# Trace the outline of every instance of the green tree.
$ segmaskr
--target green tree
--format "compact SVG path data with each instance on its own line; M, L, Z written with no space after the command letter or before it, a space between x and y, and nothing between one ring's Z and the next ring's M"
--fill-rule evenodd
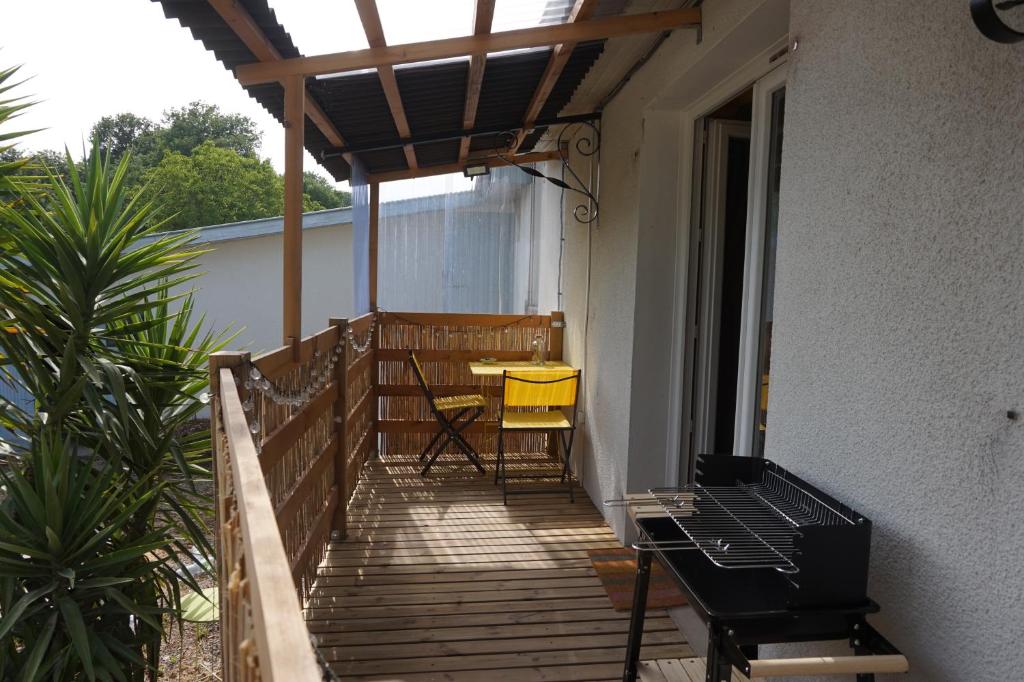
M125 112L111 116L103 116L91 129L90 139L99 143L100 147L110 154L112 162L117 163L129 151L135 149L140 138L147 140L151 145L154 140L153 132L155 127L152 121L129 112Z
M334 188L328 180L311 171L304 171L303 176L303 191L310 201L318 204L321 209L326 209L351 206L351 194Z
M167 153L157 166L145 174L146 185L142 191L148 199L155 199L177 214L166 223L166 229L180 229L281 215L283 211L283 182L268 161L241 155L235 150L218 147L212 142L205 142L196 147L190 155L172 151Z
M231 150L242 156L256 158L262 135L254 120L242 115L221 113L219 106L197 101L180 108L173 108L165 111L160 126L151 133L157 138L157 148L161 153L174 152L187 155L204 143ZM146 142L144 135L140 142Z

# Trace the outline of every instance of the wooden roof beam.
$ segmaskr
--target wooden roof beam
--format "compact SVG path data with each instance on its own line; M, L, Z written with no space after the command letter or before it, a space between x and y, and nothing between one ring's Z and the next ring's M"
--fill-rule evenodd
M389 65L382 65L377 68L378 75L393 119L400 138L408 138L412 136L401 99L393 66ZM377 5L375 0L354 0L370 48L381 48L387 45ZM407 164L411 170L418 167L414 149L412 145L404 145L403 149Z
M511 165L508 161L497 157L484 157L486 158L469 159L464 162L434 165L407 170L373 173L369 175L368 182L375 183L462 172L465 165L478 162L485 163L490 167L495 167ZM562 155L556 150L549 151L525 153L511 157L519 164L535 163L546 161L560 159Z
M576 40L556 45L551 53L549 61L527 108L522 129L517 134L510 152L515 153L532 129L553 88L558 80L577 44ZM587 20L595 9L597 4L597 0L576 0L567 19L568 24Z
M470 130L475 126L476 114L487 57L486 53L474 53L470 59L470 66L467 82L463 121L463 129ZM475 0L473 35L484 35L490 33L493 19L495 0ZM470 136L465 136L460 140L459 162L463 163L467 159L471 140Z
M235 0L208 0L210 4L259 61L266 64L283 60L280 54L242 5ZM307 91L305 95L304 107L305 113L332 145L345 146L345 142L343 137L317 103ZM351 164L351 154L345 154L344 158ZM284 85L283 79L274 79L279 81Z
M685 27L699 27L701 14L699 7L617 16L493 33L381 47L322 55L240 65L236 70L236 76L243 85L247 86L279 80L289 75L315 76L476 54L610 38L629 35L659 32Z

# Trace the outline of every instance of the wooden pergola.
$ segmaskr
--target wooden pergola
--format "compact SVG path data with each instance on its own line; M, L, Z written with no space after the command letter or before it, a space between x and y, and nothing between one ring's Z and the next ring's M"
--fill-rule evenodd
M542 497L544 509L506 508L490 480L464 480L457 467L439 477L409 476L437 425L420 414L422 389L390 370L405 363L410 349L433 366L441 390L465 393L467 359L485 353L513 362L527 359L537 338L560 360L565 315L510 315L377 311L377 236L381 182L462 171L467 165L517 165L561 158L565 152L534 149L546 128L594 119L600 114L560 115L609 38L700 26L699 8L609 17L609 0L575 0L563 23L494 33L495 0L476 0L469 36L388 46L376 0L353 0L369 46L362 50L303 57L264 0L153 0L188 28L285 127L285 203L283 257L283 345L266 353L222 352L210 356L223 678L316 682L327 665L337 674L378 678L439 672L454 679L517 680L532 672L540 679L609 679L620 666L625 619L612 609L596 576L579 574L591 548L618 549L619 543L589 500L570 502ZM339 181L353 178L368 191L367 248L369 311L352 319L331 319L325 330L301 337L303 152L305 148ZM657 658L692 654L668 617L649 619L646 653ZM464 432L493 466L496 395L490 385L484 415ZM514 456L513 469L541 473L551 464L552 443L528 442ZM488 588L446 604L467 580ZM408 343L408 328L438 330ZM403 68L399 65L452 58L459 61ZM448 335L461 335L466 342L453 350ZM448 634L432 642L438 624Z
M700 8L593 18L599 0L576 0L565 23L498 32L491 32L496 0L476 0L471 34L460 37L388 46L375 0L354 0L369 48L310 56L284 57L239 0L208 0L212 7L257 60L234 67L235 76L244 87L278 82L284 90L283 124L285 128L285 174L283 268L283 336L286 344L294 344L301 336L303 146L306 135L306 117L349 164L357 162L340 130L337 117L332 118L317 102L306 83L309 78L375 68L398 136L392 145L401 147L407 169L369 171L369 304L372 311L377 305L377 232L380 182L458 172L470 163L485 160L489 166L530 163L559 158L558 150L517 154L528 134L537 127L540 115L576 46L581 42L700 26ZM456 162L426 165L417 158L413 135L394 70L397 65L468 56L469 62L457 158ZM471 145L489 53L552 46L545 69L530 98L512 144L504 158L474 156Z

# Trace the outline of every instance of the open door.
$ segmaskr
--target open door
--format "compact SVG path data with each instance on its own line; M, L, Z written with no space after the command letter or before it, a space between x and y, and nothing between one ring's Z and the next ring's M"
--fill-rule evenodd
M697 454L710 453L761 456L767 427L775 269L775 246L778 230L778 199L785 97L785 66L781 66L699 122L699 131L705 142L696 149L694 203L699 208L691 238L687 344L689 385L681 448L680 483L692 481L692 464Z
M695 387L694 441L699 452L731 452L736 398L737 364L740 336L748 176L750 149L750 123L746 121L712 119L706 120L707 134L702 226L699 230L697 344Z

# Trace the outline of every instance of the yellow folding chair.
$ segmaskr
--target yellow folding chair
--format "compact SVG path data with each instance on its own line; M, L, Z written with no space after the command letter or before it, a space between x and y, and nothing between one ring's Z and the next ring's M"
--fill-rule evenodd
M429 405L431 413L437 421L440 428L420 454L419 461L429 458L421 472L421 476L426 476L430 469L449 443L454 443L482 476L486 473L476 451L461 434L484 413L486 406L486 399L480 394L447 396L439 397L435 395L426 380L425 375L413 350L409 350L408 358L415 377Z
M508 490L507 479L531 479L560 478L560 482L568 484L570 500L574 501L571 461L571 452L576 426L577 403L581 376L581 371L567 368L553 368L544 370L520 371L503 371L501 412L499 418L498 457L494 483L501 481L503 500L507 505ZM508 475L504 449L505 432L542 432L559 433L556 445L560 443L563 457L561 476L529 474ZM512 490L513 493L540 493L549 491L541 489Z

